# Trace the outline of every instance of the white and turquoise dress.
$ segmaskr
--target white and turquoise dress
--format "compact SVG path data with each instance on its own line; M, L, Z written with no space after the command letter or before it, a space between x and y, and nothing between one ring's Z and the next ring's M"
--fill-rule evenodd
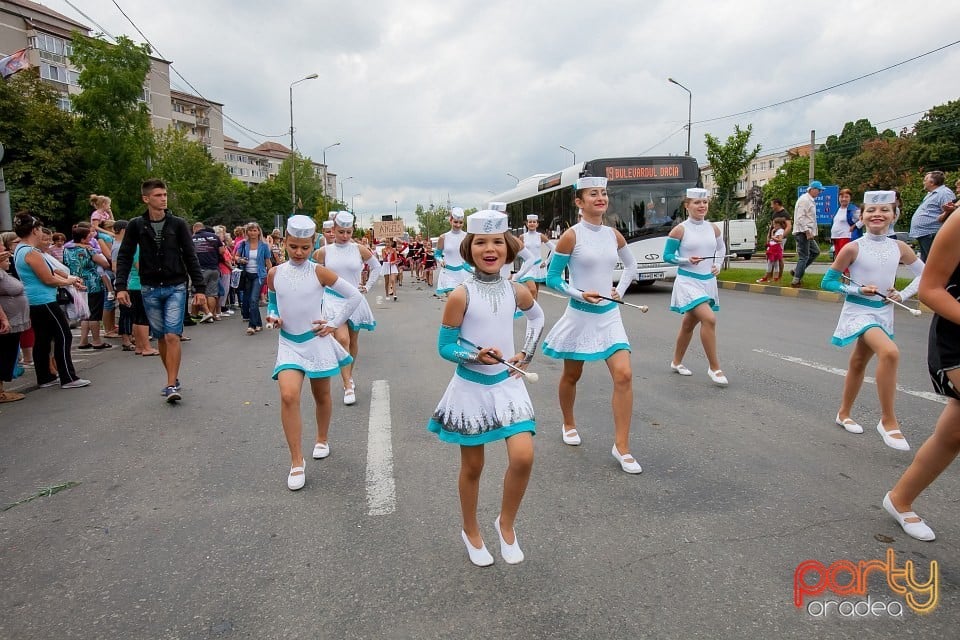
M342 279L359 289L362 270L364 263L361 256L359 245L353 242L341 243L336 242L324 247L324 266L333 271ZM373 331L377 325L372 310L364 296L347 320L350 330L355 331L364 330ZM346 302L344 298L334 290L326 287L323 302L323 318L330 320L337 316ZM367 291L371 288L376 280L372 279L368 284Z
M520 283L531 281L541 284L545 283L546 279L546 273L541 255L542 237L540 231L526 231L522 236L525 249L531 252L535 257L531 267L526 274L515 280Z
M535 433L535 418L533 406L523 381L509 375L510 370L503 364L488 365L469 363L460 363L428 424L428 429L445 442L467 446L473 446L507 438L521 432ZM491 281L482 281L472 277L462 285L466 288L468 302L459 333L461 347L467 351L476 351L474 345L498 348L506 359L515 355L513 320L517 307L515 290L511 282L501 277ZM440 331L452 331L444 326Z
M451 291L460 284L466 281L472 276L469 265L465 263L460 253L460 246L467 233L449 231L442 235L443 243L442 257L444 264L437 277L436 294L441 295ZM439 252L438 248L435 253Z
M708 303L713 311L719 311L717 278L712 273L713 266L723 259L724 246L722 237L717 235L715 225L707 220L697 221L689 218L683 222L684 234L677 247L675 238L668 238L664 253L665 257L671 254L671 244L680 261L672 292L670 307L671 311L683 314L703 303ZM694 265L683 261L692 257L707 258Z
M314 262L307 260L299 264L292 261L284 262L275 268L273 282L277 315L282 319L277 356L273 379L277 379L279 372L286 370L300 370L309 378L323 378L339 375L341 367L351 363L353 359L332 335L318 336L313 332L313 321L320 317L325 288L319 281L316 272L318 265Z
M555 359L579 360L586 361L605 360L618 350L631 350L628 337L624 328L618 303L605 301L594 304L571 297L565 311L544 340L543 353ZM576 244L570 256L555 252L552 257L547 285L552 287L557 273L561 274L565 266L569 268L570 286L580 291L594 291L608 297L613 289L612 276L618 261L618 242L614 229L603 225L595 225L582 221L571 227L576 235ZM560 282L560 291L569 294L564 283Z
M880 235L867 234L852 242L858 246L858 255L849 268L850 277L856 282L875 285L879 291L886 292L893 287L901 255L899 246L896 240ZM830 342L837 346L845 346L853 342L870 328L879 326L892 340L894 336L894 305L887 303L877 296L863 296L849 293L844 300L837 326Z

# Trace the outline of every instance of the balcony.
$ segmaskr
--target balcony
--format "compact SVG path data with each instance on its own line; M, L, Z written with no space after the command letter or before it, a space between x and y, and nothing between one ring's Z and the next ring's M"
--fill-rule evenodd
M197 117L196 120L196 124L200 126L208 126L210 125L210 121L209 117Z

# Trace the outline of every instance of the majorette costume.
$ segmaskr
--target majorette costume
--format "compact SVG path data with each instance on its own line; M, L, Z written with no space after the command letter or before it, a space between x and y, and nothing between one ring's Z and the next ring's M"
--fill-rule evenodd
M324 266L336 273L341 278L359 290L361 273L365 263L369 268L369 276L365 287L368 292L375 286L381 272L380 263L373 254L366 262L361 259L360 246L352 241L343 244L335 242L324 247ZM374 331L376 324L373 313L365 297L361 296L360 302L348 319L349 328L353 331L365 330ZM334 289L326 288L323 305L323 317L328 320L338 316L345 301ZM348 228L354 225L354 216L348 212L340 211L334 218L335 227Z

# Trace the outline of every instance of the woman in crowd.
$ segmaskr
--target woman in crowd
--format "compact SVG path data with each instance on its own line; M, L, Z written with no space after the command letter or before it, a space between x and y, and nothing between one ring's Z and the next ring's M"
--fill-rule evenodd
M243 292L241 313L243 318L248 321L247 336L262 331L263 325L259 307L261 288L265 282L268 271L273 266L270 248L263 239L262 232L259 225L255 222L251 222L246 225L246 239L238 244L236 254L236 261L243 271L240 288Z
M117 332L121 340L121 346L123 351L135 351L135 347L133 343L133 311L131 306L119 305L119 315ZM116 270L117 255L125 235L126 227L128 223L124 220L119 220L114 223L115 241L112 245L110 256L112 271Z
M80 322L80 341L77 349L106 349L112 346L102 341L100 331L100 325L103 316L104 290L100 276L97 271L97 266L93 260L93 253L88 244L89 240L96 232L91 228L79 225L74 225L72 230L73 246L67 247L64 252L64 260L71 273L82 278L87 292L87 299L90 313L89 318ZM89 336L93 342L87 341Z
M339 278L364 293L376 284L380 271L380 264L370 250L353 241L354 216L348 212L339 211L334 219L334 242L319 249L315 254L315 261L335 273ZM353 371L357 361L359 334L360 330L374 331L376 324L372 311L364 297L360 301L345 323L341 324L334 333L335 338L351 355L353 361L340 369L344 390L343 402L346 406L356 404L356 395ZM329 320L340 315L341 308L346 302L334 289L327 289L324 296L323 317ZM368 267L370 273L367 285L360 285L361 272L364 266ZM329 444L323 443L325 448L320 457L329 456Z
M934 240L919 286L919 298L936 313L930 327L928 350L928 367L935 391L947 397L947 403L937 422L933 433L918 450L914 459L891 491L884 496L882 503L885 509L900 525L908 535L918 540L929 541L935 539L934 531L913 510L913 503L926 488L950 465L960 452L960 303L957 292L960 287L960 216L952 215L947 218Z
M22 366L29 367L34 365L33 356L33 349L35 342L35 333L32 326L21 333L20 338L20 349L21 359L20 363ZM1 249L10 252L11 256L8 267L6 270L11 276L19 280L13 256L17 245L20 243L20 239L14 231L0 233L0 245Z
M218 298L218 304L219 310L217 314L234 315L234 312L229 308L228 303L230 292L230 285L231 275L234 263L233 245L228 236L226 231L226 227L222 225L216 225L213 230L223 245L224 251L221 255L218 265L218 269L220 274L219 283L219 288L220 294Z
M3 383L12 381L17 364L21 333L30 327L29 302L25 294L24 284L8 273L13 254L0 247L0 403L13 402L25 398L24 394L3 390Z
M57 287L74 285L82 290L85 281L78 276L65 276L52 270L38 248L42 240L42 222L28 213L19 213L14 220L14 230L21 241L17 247L14 256L17 271L24 286L30 305L30 320L36 335L35 360L43 364L48 363L52 343L61 388L74 388L88 386L90 381L78 377L70 355L72 337L67 319L61 307L56 303ZM42 389L57 384L57 380L47 366L35 366L37 382Z
M708 363L707 375L717 386L727 386L728 380L720 367L717 351L716 320L715 312L719 310L718 299L718 287L716 277L720 270L719 263L725 254L725 245L719 226L705 220L709 205L707 189L692 188L687 190L683 203L688 216L686 220L672 229L665 244L664 259L669 263L679 265L677 278L674 283L670 309L683 315L670 369L679 375L688 376L693 374L682 362L696 327L700 325L700 338Z
M886 236L888 226L893 220L895 204L894 191L871 191L864 194L863 220L867 234L843 247L822 280L821 287L829 291L845 293L845 299L831 343L837 346L853 345L839 409L834 422L850 433L862 434L863 428L851 416L852 408L863 382L867 365L873 356L877 355L876 384L882 416L876 428L886 445L897 450L910 450L901 430L894 408L899 351L894 341L894 306L881 296L898 301L906 300L917 292L924 265L909 246ZM915 278L901 293L893 288L899 263L910 269ZM844 284L841 275L849 269L850 283Z
M559 387L559 401L564 423L562 427L563 443L573 446L581 444L574 413L577 386L585 361L605 361L613 382L612 407L614 426L614 444L611 453L626 473L642 473L642 467L631 453L629 439L633 401L630 347L616 300L621 299L636 276L636 262L623 237L617 230L603 225L603 217L608 208L607 179L600 177L582 177L575 184L575 205L582 210L582 220L565 231L557 243L547 275L547 285L571 298L563 315L550 331L544 342L543 354L564 361ZM624 266L618 287L613 287L613 273L619 260ZM563 280L563 271L569 267L570 284Z
M452 291L444 308L438 343L440 356L457 364L457 368L427 427L444 442L459 445L461 463L458 483L462 522L461 538L474 566L489 566L495 561L483 542L477 515L480 481L485 459L485 444L505 440L508 459L499 514L493 523L499 538L501 555L508 564L518 564L525 559L516 535L515 520L529 481L534 455L535 415L529 395L518 373L503 364L503 359L524 370L534 356L543 329L544 315L527 288L502 277L501 267L514 261L520 245L509 232L506 213L486 209L468 217L468 233L460 246L461 256L473 269L472 277ZM522 309L527 318L524 344L518 353L514 347L514 312Z

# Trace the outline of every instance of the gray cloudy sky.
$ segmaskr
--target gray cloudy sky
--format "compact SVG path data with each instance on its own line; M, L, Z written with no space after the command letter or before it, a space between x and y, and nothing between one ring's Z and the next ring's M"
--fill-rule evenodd
M224 113L251 130L281 137L263 138L225 122L225 133L250 147L268 138L289 145L289 83L316 71L320 77L294 87L296 143L302 153L320 161L323 147L342 142L326 154L331 171L348 180L343 194L361 216L393 212L397 200L401 215L419 204L446 202L466 207L478 206L515 183L506 173L522 177L568 167L573 157L559 145L573 149L578 159L639 154L683 154L686 147L687 93L666 80L673 77L693 91L693 155L704 163L703 133L726 138L736 125L754 124L754 141L770 152L804 143L815 128L819 142L860 116L895 130L912 125L927 108L960 97L952 71L960 68L960 44L827 92L743 116L702 122L812 93L959 41L960 3L917 4L900 0L713 1L423 0L349 2L278 0L266 3L243 0L42 0L48 7L99 29L69 5L77 6L108 33L143 40L117 8L118 4L167 60L206 98L224 103ZM174 88L194 92L174 76Z

